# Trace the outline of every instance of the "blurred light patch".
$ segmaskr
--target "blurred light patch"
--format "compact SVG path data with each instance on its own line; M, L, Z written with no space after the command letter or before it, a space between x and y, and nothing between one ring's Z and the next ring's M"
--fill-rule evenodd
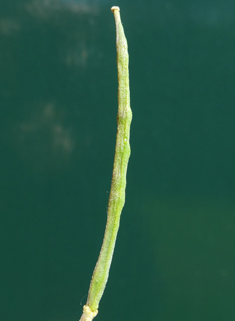
M48 103L43 106L35 107L29 119L22 122L18 125L15 138L18 151L21 156L34 166L38 164L52 165L64 165L64 162L69 160L74 148L75 143L71 131L64 123L64 116L62 111L52 103Z
M0 19L0 34L1 34L9 36L15 33L20 30L20 25L15 21L11 19Z
M62 0L34 0L26 5L26 9L32 14L40 17L41 18L47 18L51 15L57 12L63 12L67 11L72 12L76 14L91 14L96 15L98 12L98 6L90 1L82 1L66 0L68 1Z

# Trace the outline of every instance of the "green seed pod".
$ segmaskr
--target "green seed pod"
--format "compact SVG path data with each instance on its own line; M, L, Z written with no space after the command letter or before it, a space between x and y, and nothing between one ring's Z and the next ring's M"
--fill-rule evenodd
M116 240L120 220L120 216L124 205L125 199L126 180L127 168L130 155L130 146L129 142L130 130L130 126L132 118L132 113L130 107L129 76L129 60L127 43L120 17L120 11L119 7L112 7L111 9L114 15L116 26L116 40L117 58L118 80L118 104L117 127L117 131L115 153L112 180L108 206L107 222L102 246L98 260L95 267L90 285L87 302L83 309L84 312L80 321L91 321L98 312L99 303L104 291L107 282Z

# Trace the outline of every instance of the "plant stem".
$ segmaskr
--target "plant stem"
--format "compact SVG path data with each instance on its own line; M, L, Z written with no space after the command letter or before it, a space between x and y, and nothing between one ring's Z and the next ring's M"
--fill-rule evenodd
M83 314L80 321L91 321L98 312L99 303L102 296L108 279L110 267L113 255L120 219L121 212L125 201L126 177L128 163L130 155L130 146L129 142L130 130L130 126L132 118L132 113L130 107L129 78L129 59L126 39L120 17L120 11L119 7L112 7L111 9L114 15L116 26L116 40L117 58L118 80L118 104L117 127L117 131L115 153L112 180L108 205L107 222L102 247L93 274L90 285L87 302L83 309Z

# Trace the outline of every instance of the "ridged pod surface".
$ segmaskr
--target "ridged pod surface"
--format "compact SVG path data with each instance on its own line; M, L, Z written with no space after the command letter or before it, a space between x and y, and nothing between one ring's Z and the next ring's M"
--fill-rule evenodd
M110 267L113 255L121 214L125 201L126 178L128 162L130 155L130 146L129 142L130 132L130 126L132 118L132 112L130 108L129 74L129 59L127 41L124 32L120 17L120 11L119 7L112 7L111 9L114 15L116 26L116 40L117 58L118 80L118 104L117 127L117 131L115 153L112 180L108 205L107 222L102 246L99 257L94 270L90 285L87 302L83 309L83 314L80 321L90 321L97 315L99 303L104 291L108 279Z

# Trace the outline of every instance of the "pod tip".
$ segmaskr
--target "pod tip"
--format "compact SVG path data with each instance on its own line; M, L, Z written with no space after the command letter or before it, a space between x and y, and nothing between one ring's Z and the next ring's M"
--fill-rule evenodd
M112 13L113 12L116 10L120 11L120 8L117 6L113 6L111 9Z

